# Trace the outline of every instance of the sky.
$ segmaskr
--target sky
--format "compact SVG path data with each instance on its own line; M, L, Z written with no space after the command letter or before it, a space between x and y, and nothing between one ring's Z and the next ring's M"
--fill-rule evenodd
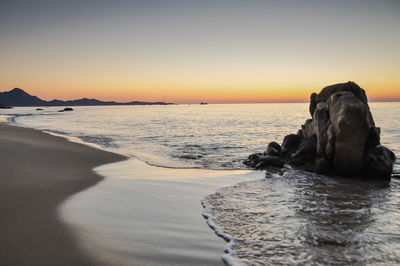
M203 101L211 103L307 101L312 92L317 92L328 85L352 80L365 89L370 100L400 100L400 1L341 0L327 1L295 0L291 1L245 0L183 0L136 1L104 0L34 1L0 0L0 91L8 91L16 86L47 100L56 98L65 100L85 97L105 100L128 101L134 100L151 101L165 101L179 103L195 103Z

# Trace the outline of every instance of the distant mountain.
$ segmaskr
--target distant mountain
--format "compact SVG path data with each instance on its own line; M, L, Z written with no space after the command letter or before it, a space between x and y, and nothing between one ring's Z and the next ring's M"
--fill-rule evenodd
M12 106L90 106L113 105L168 105L174 103L156 102L147 102L135 101L122 103L118 102L110 101L102 101L95 99L82 98L82 99L64 101L55 99L56 100L46 101L41 99L36 96L32 96L23 90L18 88L14 88L13 90L6 92L0 92L0 101L3 105Z

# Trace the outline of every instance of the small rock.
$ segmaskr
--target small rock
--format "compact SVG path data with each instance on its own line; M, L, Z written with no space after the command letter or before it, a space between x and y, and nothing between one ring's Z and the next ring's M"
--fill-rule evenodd
M13 107L5 105L0 103L0 109L13 109Z
M256 166L260 161L260 159L262 155L262 153L256 153L249 155L249 157L245 160L243 161L243 165L244 164L249 167L255 168Z
M65 108L62 110L57 111L59 112L72 111L73 111L73 108Z
M314 135L309 138L301 142L298 149L294 155L293 155L291 160L290 163L296 166L304 165L311 162L315 159L316 155L316 136Z
M292 134L285 136L285 137L282 144L282 149L286 152L291 152L295 150L296 150L300 143L300 138L298 135L294 134Z
M281 146L276 142L270 142L267 147L266 154L272 156L279 156L281 151Z
M383 146L379 145L370 150L367 155L365 159L364 172L364 177L368 179L390 180L392 173L393 168L393 164L395 160L395 154L387 148Z
M268 167L276 167L280 168L284 166L284 161L278 157L276 156L270 156L266 155L268 156L262 156L259 161L256 165L255 169L264 169Z

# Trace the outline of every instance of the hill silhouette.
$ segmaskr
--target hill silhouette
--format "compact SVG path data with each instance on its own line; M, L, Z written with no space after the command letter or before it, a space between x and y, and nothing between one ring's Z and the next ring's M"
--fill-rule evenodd
M14 106L84 106L119 105L168 105L174 103L158 102L148 102L136 101L126 102L102 101L95 99L81 98L83 99L69 100L65 101L56 99L49 101L43 100L36 96L31 95L23 90L19 88L15 88L10 91L4 92L0 92L0 101L3 105Z

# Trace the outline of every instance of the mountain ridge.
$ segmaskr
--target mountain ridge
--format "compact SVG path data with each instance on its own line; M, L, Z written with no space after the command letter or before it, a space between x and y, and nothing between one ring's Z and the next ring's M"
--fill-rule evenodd
M0 92L0 102L5 105L12 106L100 106L123 105L170 105L175 103L157 102L149 102L139 101L123 102L107 101L103 101L95 99L84 98L72 100L67 100L65 101L56 99L49 101L43 100L36 96L30 94L23 90L19 88L15 88L9 91Z

